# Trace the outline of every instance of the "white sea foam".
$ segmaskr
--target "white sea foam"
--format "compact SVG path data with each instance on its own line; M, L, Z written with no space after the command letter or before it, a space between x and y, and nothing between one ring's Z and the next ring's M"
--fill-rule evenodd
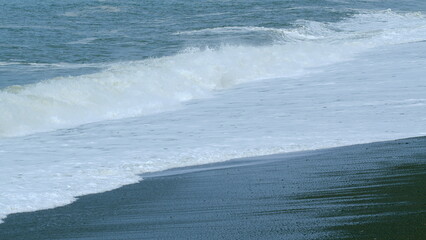
M98 9L105 12L109 12L113 13L120 12L121 10L120 8L113 6L104 5L102 6L97 7L94 9Z
M183 31L174 33L174 35L183 35L218 34L218 35L225 34L230 34L253 33L266 33L270 35L277 41L289 41L306 40L321 39L322 37L321 35L317 35L309 34L306 30L306 26L300 28L292 29L266 28L268 27L243 26L231 26L227 27L210 28L197 30ZM323 28L320 30L325 31L327 28Z
M60 15L67 17L78 17L83 16L100 13L117 13L123 11L118 7L106 5L101 5L103 6L92 7L88 7L76 10L68 11Z
M66 44L88 44L98 39L94 37L89 37L91 38L86 38L75 41L69 42Z
M62 16L69 17L76 17L80 16L81 12L77 11L68 11L64 13L63 12Z
M426 39L426 18L418 13L397 14L391 11L365 13L339 23L328 24L305 22L298 35L317 36L322 41L310 41L308 36L303 40L259 47L243 46L224 46L219 49L189 50L173 56L136 62L116 64L107 70L94 74L75 77L57 78L31 85L10 87L0 92L0 132L0 136L17 136L104 120L146 115L177 108L181 102L208 96L211 90L224 89L240 83L262 79L293 76L307 73L312 68L334 63L348 59L358 53L375 46L422 40ZM271 31L265 28L223 28L227 30ZM279 29L277 31L291 31Z
M21 63L13 62L0 62L0 66L3 66L16 65Z
M108 69L91 75L57 78L31 85L11 87L0 92L0 133L4 136L25 136L0 139L0 219L11 213L48 208L70 203L79 195L104 191L140 180L139 173L227 160L231 158L320 148L414 136L423 133L426 116L424 105L425 43L393 44L425 40L425 20L422 14L398 14L390 11L361 14L336 24L300 23L310 35L325 29L320 38L277 43L270 46L224 46L218 49L188 50L174 56L111 65ZM202 99L187 104L182 107L182 103L192 99ZM70 128L50 132L46 131L69 127Z
M64 29L64 27L45 26L35 25L23 25L9 24L7 25L0 25L0 30L1 28L12 29L24 29L28 28L33 29L39 29L60 30Z
M18 65L25 66L30 66L34 68L38 68L61 69L83 68L93 67L94 68L105 68L109 66L111 66L111 64L97 63L87 63L83 64L69 63L42 63L24 62L12 61L10 62L0 62L0 66L14 66Z
M174 35L188 35L197 34L214 33L218 34L225 33L229 33L254 32L260 32L264 31L269 32L275 32L275 31L279 32L285 29L269 28L265 27L245 26L230 26L228 27L207 28L206 29L194 30L183 31L174 33Z
M397 43L415 41L417 36L419 41L424 39L425 25L425 16L420 12L397 13L389 9L382 11L365 11L353 17L341 22L335 23L325 23L312 21L302 20L297 21L294 28L277 28L250 26L231 26L176 32L175 35L224 34L259 33L269 33L277 42L288 41L313 40L332 41L352 40L356 39L365 40L369 39L376 42L379 45L391 43ZM386 39L391 42L385 42Z
M207 96L211 90L228 88L236 84L265 78L288 77L304 73L310 68L332 63L348 56L356 47L350 51L343 47L339 49L335 46L304 43L291 45L279 45L260 47L225 46L218 50L193 50L173 56L136 62L129 62L115 65L106 71L94 74L75 77L58 78L31 85L9 87L0 92L0 110L3 114L0 118L0 136L14 136L49 130L109 119L115 119L156 113L177 108L180 102ZM340 55L336 50L346 52Z

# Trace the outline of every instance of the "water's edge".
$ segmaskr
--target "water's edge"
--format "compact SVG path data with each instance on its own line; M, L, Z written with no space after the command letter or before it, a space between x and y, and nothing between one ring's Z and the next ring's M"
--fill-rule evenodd
M212 239L219 237L242 237L250 239L264 237L276 239L283 237L294 239L325 239L330 238L349 239L370 238L385 239L390 236L396 239L402 239L408 235L415 238L426 232L423 225L426 209L421 203L425 195L411 193L419 193L426 166L425 156L426 137L413 138L304 152L280 154L243 159L236 159L221 163L168 170L160 173L145 174L143 181L106 192L79 197L77 201L67 206L27 213L11 214L0 227L0 239L50 239L115 239L166 238L205 237Z

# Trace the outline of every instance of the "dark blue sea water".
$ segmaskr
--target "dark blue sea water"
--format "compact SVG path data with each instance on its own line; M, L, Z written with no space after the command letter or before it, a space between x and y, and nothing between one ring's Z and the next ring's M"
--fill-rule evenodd
M426 50L426 2L421 0L214 0L184 0L144 1L130 0L10 1L0 0L0 167L0 218L12 213L59 206L73 201L75 196L108 190L140 180L139 174L177 167L222 161L232 158L321 148L423 135L426 116L425 82Z

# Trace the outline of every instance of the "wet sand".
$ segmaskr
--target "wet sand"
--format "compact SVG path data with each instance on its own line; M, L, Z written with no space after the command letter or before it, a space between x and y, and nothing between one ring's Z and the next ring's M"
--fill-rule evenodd
M158 173L146 174L143 181L104 193L82 196L73 204L53 209L10 215L0 227L0 240L37 239L424 239L426 235L426 137L313 151L233 160L222 163L170 170Z

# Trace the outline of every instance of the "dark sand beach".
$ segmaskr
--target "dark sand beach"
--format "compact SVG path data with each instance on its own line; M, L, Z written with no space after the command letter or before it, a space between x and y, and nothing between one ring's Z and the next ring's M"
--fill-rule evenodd
M80 197L74 204L47 210L9 215L0 226L0 240L70 239L426 239L426 137L401 140L359 145L315 151L276 155L234 160L222 163L178 169L144 175L144 181L107 192Z

